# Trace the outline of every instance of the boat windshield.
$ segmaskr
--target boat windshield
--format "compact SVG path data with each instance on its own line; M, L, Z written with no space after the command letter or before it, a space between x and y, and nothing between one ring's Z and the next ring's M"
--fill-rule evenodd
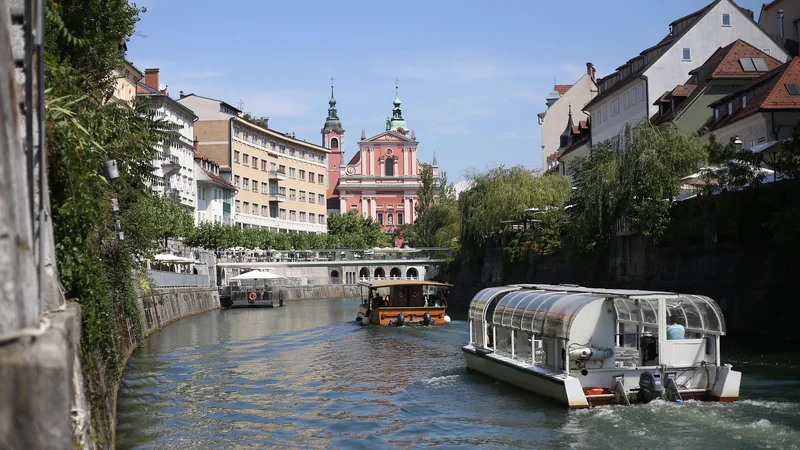
M726 331L724 317L719 307L714 300L705 296L685 294L679 294L668 298L664 299L666 308L666 320L672 317L676 317L679 323L683 324L687 332L718 335L724 335ZM646 325L658 326L658 298L615 298L614 303L618 321L635 324L640 322Z

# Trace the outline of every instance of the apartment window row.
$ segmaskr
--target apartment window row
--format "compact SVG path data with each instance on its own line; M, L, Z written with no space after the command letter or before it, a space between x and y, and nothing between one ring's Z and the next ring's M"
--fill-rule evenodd
M325 215L321 214L309 213L302 211L297 211L293 210L289 210L289 220L294 221L298 221L298 216L300 222L317 223L323 225L326 223ZM282 220L286 218L286 210L281 208L280 212Z

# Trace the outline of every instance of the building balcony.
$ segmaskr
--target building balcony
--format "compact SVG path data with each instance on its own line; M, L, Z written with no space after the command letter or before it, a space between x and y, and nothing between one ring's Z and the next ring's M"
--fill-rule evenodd
M286 178L286 173L281 171L275 170L274 171L270 171L268 172L268 176L269 180L285 180Z
M285 202L286 200L286 196L287 195L276 192L270 192L268 195L270 203L271 202Z
M164 196L169 199L180 202L181 198L181 194L179 190L177 189L165 189L164 192Z

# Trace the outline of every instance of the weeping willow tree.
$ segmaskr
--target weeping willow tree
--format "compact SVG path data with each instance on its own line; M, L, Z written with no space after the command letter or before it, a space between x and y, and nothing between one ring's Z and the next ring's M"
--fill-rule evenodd
M461 194L458 204L460 217L460 240L462 256L467 260L478 262L486 245L490 242L499 242L503 247L505 261L512 264L532 250L540 254L550 254L560 247L560 237L557 228L563 205L569 196L570 187L568 178L551 175L537 177L520 165L512 168L498 167L485 172L473 172L467 176L471 188ZM518 222L522 217L524 211L532 208L540 210L539 221L536 227L525 232L503 226L508 221Z
M707 149L697 136L680 134L673 125L655 127L646 122L633 127L628 126L618 140L609 140L593 146L590 155L576 160L571 173L574 187L570 201L564 230L572 252L583 256L578 259L593 265L607 252L617 221L624 220L631 230L644 236L653 242L658 241L668 226L670 210L679 192L679 179L695 171L707 157Z

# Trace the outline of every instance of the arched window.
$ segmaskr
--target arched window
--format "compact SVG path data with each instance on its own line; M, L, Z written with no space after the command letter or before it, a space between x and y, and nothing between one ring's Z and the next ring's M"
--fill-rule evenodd
M359 277L363 280L369 280L370 278L370 274L369 270L365 267L361 268L361 269L359 273Z
M395 267L391 269L390 274L390 278L393 279L399 279L402 277L402 273L400 269L396 267Z
M383 268L381 267L379 267L375 269L374 274L374 278L378 280L386 279L385 278L385 272Z
M412 267L407 270L406 277L408 279L414 280L418 279L419 274L418 273L417 269Z
M394 174L394 162L393 158L386 158L385 167L385 175L388 176L393 176Z
M337 284L341 283L341 281L339 273L337 270L333 270L330 274L331 282L333 284Z
M334 149L338 149L339 145L338 139L336 138L332 138L330 142L331 148Z

